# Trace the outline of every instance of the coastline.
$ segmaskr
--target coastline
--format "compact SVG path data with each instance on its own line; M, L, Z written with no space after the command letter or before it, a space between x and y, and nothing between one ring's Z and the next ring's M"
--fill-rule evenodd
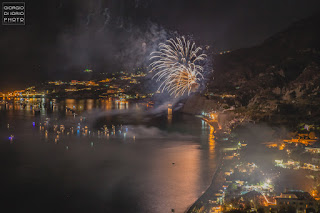
M185 213L189 213L198 212L199 209L206 206L208 204L209 198L213 197L218 191L220 188L221 185L222 187L223 182L219 183L219 177L222 175L221 170L223 163L223 154L221 150L217 150L217 164L216 168L213 173L212 179L210 184L205 191L192 205L188 207ZM203 120L210 125L212 125L210 121L210 120L203 116L199 116L199 118Z
M210 184L203 194L184 212L187 213L191 213L195 212L195 210L199 209L205 205L209 199L208 198L208 197L213 195L213 194L217 193L218 187L220 185L218 179L219 175L221 174L221 170L223 163L223 156L221 152L219 150L218 155L219 155L218 158L217 168L215 170L213 174L212 180Z

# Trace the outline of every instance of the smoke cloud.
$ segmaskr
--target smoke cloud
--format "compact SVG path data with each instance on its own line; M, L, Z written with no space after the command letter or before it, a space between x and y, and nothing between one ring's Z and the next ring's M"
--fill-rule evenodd
M66 76L69 72L76 71L81 72L84 68L89 68L98 73L104 72L109 73L122 70L128 71L132 71L138 68L146 68L148 64L149 54L157 48L158 43L164 41L168 37L168 33L165 28L155 23L149 19L143 20L138 20L134 14L127 13L128 8L131 8L133 2L135 4L133 8L147 7L149 1L136 1L127 2L126 4L122 1L117 2L113 1L105 6L99 1L94 1L95 3L82 2L76 9L75 14L77 14L74 27L65 29L58 38L57 50L59 57L63 58L61 70Z

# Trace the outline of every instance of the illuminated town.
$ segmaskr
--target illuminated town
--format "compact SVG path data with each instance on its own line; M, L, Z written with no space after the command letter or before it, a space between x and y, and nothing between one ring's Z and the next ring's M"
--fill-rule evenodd
M63 81L60 80L56 81L49 81L38 86L32 86L27 88L23 90L17 90L0 94L3 101L9 101L14 99L39 98L49 97L53 98L74 97L74 98L81 97L102 98L122 100L133 99L141 99L150 98L154 93L145 94L140 92L139 86L144 79L146 74L142 72L138 72L136 74L121 72L118 75L114 74L109 78L101 80L93 80L83 81L79 80Z

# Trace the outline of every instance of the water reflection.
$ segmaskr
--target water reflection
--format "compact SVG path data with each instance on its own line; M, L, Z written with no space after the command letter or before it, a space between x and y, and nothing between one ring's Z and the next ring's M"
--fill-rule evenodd
M202 143L201 143L203 148L208 150L208 156L210 160L215 159L216 157L216 148L215 133L216 133L215 129L219 128L219 126L218 122L213 122L209 123L205 122L207 121L201 120L201 132L202 130L201 139Z
M31 99L25 104L29 107L24 107L23 103L10 103L6 105L10 111L3 113L6 117L0 121L4 123L5 130L1 129L0 134L4 133L7 141L10 134L15 135L13 146L9 150L5 150L8 156L17 156L22 159L17 162L17 168L25 168L30 165L34 168L40 168L18 176L13 169L3 166L2 170L4 174L14 176L8 184L12 186L17 185L25 187L24 177L36 178L40 177L39 188L49 189L37 194L30 193L30 197L42 203L45 198L52 194L56 197L64 197L66 193L70 193L70 188L77 190L81 199L72 198L74 203L79 203L88 206L91 212L102 212L98 207L107 206L109 212L170 212L172 208L177 212L184 212L209 185L214 167L215 148L214 127L196 118L178 120L176 116L172 120L172 110L168 109L168 122L162 122L175 132L179 128L186 134L191 134L196 136L191 139L180 138L175 135L164 139L152 134L152 139L141 139L135 129L111 123L115 120L107 121L99 127L90 126L91 118L85 118L83 112L98 109L104 110L137 108L141 109L145 106L135 103L121 102L115 102L108 100L78 100L74 99L56 100ZM44 116L37 116L32 112L36 104L47 114ZM63 201L55 200L57 206L64 208L67 204ZM121 201L122 211L118 210L114 200ZM13 133L9 132L14 124L19 122L20 126L16 126ZM155 132L161 131L157 122L153 122L152 125L158 125ZM22 192L31 191L27 188L21 188ZM76 208L70 204L70 208L73 212ZM18 202L23 201L23 198L17 197ZM78 115L73 119L74 111ZM57 181L52 183L51 177ZM113 196L105 196L107 192ZM6 123L11 124L6 128ZM46 175L41 175L44 170ZM9 194L9 198L15 197Z
M167 118L168 120L168 124L171 124L172 122L172 108L170 107L168 107L168 114Z
M92 110L94 106L94 100L92 99L88 99L87 98L86 103L87 101L86 110Z
M44 115L48 112L61 112L65 111L65 115L71 115L78 114L85 111L90 111L94 109L110 110L114 109L119 110L125 110L129 109L130 105L128 101L114 101L107 99L78 99L80 100L74 99L69 99L59 100L55 99L35 98L18 98L11 101L0 105L0 110L15 111L17 110L24 111L38 112ZM138 103L131 106L137 108L141 107L141 104Z
M215 142L216 144L214 137L215 139L214 132L214 127L211 125L209 125L210 130L209 137L209 141L208 139L209 145L209 153L210 159L213 159L215 156Z

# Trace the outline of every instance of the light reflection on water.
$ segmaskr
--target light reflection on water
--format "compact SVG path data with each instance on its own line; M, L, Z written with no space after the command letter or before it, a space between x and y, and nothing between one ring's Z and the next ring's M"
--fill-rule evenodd
M214 127L211 125L209 125L210 130L209 137L209 142L208 140L209 146L210 160L214 158L215 156L215 144Z
M3 152L2 159L10 163L0 168L4 175L2 179L9 186L4 188L8 201L13 200L18 202L23 210L34 209L34 199L39 207L53 206L61 212L90 212L171 212L171 208L178 212L183 212L198 198L211 182L212 173L216 165L214 164L216 153L214 135L214 127L196 118L185 116L177 119L174 114L169 116L169 111L164 112L166 122L156 120L151 123L155 128L144 127L147 133L154 131L153 137L144 138L138 135L133 136L129 134L131 130L119 133L119 126L115 127L115 135L109 137L103 130L93 127L91 117L81 118L84 112L99 109L108 111L113 109L124 110L131 108L138 109L143 109L143 105L90 99L84 100L67 99L62 101L42 99L30 99L25 107L19 103L10 104L6 106L1 106L0 132L1 140L0 148ZM49 125L57 125L56 132L46 128L46 118L50 118ZM36 104L41 104L39 114L35 113L33 109ZM7 139L10 134L15 136L11 144ZM165 138L160 138L159 134L163 132L167 134ZM75 110L77 117L73 117L73 112L67 109ZM82 126L77 129L78 122ZM108 126L109 132L112 128Z
M31 111L36 108L42 110L46 110L44 109L55 111L63 110L66 108L75 110L80 112L85 111L96 109L103 109L108 110L115 109L124 110L129 108L129 102L125 101L115 101L104 99L96 99L98 100L90 99L82 99L78 100L74 99L66 99L62 100L52 99L51 100L43 98L23 98L19 99L15 99L15 101L7 104L0 104L0 110L16 110ZM139 104L135 104L131 107L139 107Z

